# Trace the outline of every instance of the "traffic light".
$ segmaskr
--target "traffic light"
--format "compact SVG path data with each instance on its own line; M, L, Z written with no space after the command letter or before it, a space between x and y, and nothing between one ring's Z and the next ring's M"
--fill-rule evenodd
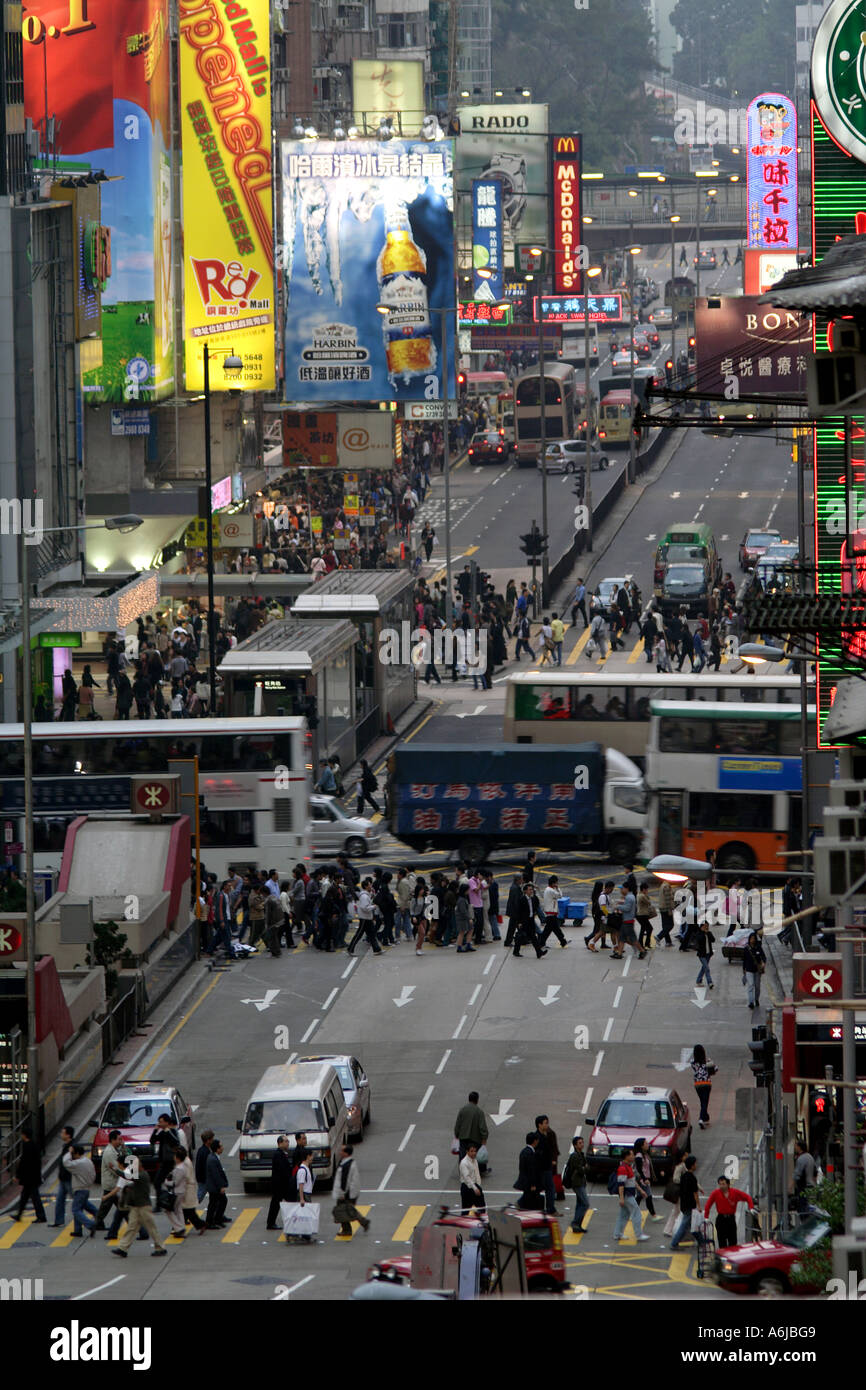
M672 359L668 359L665 363L665 372L666 382L669 387L672 383L674 368L674 364Z
M768 1033L766 1026L760 1025L752 1028L752 1041L748 1044L753 1059L748 1065L755 1077L757 1086L769 1088L772 1086L776 1054L778 1050L778 1039Z
M547 538L539 530L535 529L529 533L523 534L520 538L523 543L520 548L527 557L536 559L541 557L548 545Z
M465 372L458 372L456 378L458 396L462 396L466 390L467 380Z

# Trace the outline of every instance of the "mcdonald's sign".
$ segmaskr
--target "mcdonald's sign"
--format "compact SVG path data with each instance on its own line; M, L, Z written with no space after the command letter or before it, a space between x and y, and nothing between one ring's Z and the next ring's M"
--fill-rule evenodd
M553 282L555 294L571 294L580 292L582 279L578 264L578 251L581 241L581 137L577 135L550 135L550 141L552 226L551 231L551 245L554 250Z

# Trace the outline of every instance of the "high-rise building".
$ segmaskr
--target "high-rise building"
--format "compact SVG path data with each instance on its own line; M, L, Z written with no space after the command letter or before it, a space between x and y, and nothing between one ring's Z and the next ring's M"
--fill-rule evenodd
M457 80L459 89L469 91L472 96L488 100L492 97L492 0L454 0L457 4Z

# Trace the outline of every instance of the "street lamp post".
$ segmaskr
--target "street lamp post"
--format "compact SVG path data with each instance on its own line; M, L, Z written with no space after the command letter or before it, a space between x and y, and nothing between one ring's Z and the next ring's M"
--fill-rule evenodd
M590 364L589 331L589 279L594 278L601 274L601 267L589 267L584 273L584 305L585 363L584 376L585 398L585 484L583 502L587 512L588 525L586 550L591 552L593 537L592 502L592 458L590 420L590 397L591 387Z
M204 346L204 406L206 507L207 529L208 656L209 672L209 713L212 718L216 715L216 636L214 580L212 475L210 389L210 350L206 340ZM243 361L231 352L213 354L223 357L223 372L229 374L242 372Z
M675 238L676 226L681 220L679 214L671 214L669 219L671 226L671 297L673 302L675 295L674 283L675 277ZM676 370L676 326L677 316L672 303L671 308L671 359L674 365L674 373Z
M540 439L542 478L542 537L548 542L548 497L546 451L546 384L544 358L544 323L542 289L540 288L538 298L538 315L539 325L538 354L540 430ZM549 580L549 552L546 544L542 554L542 606L548 602Z
M634 304L634 268L635 258L642 248L635 246L629 246L628 250L629 258L629 274L628 278L630 315L630 335L629 348L630 362L629 366L631 407L634 408L635 392L634 361L635 361L634 336L635 311ZM635 432L632 424L629 433L629 450L628 483L633 485L636 475L636 449Z
M21 623L22 637L22 699L24 762L24 844L27 1029L27 1106L34 1137L39 1137L39 1077L36 1009L36 946L34 868L34 805L32 717L33 713L30 602L29 551L28 538L35 540L35 531L26 532L22 526L20 538ZM142 524L142 518L131 514L110 518L93 526L83 525L66 527L40 528L39 535L68 533L97 529L132 531Z

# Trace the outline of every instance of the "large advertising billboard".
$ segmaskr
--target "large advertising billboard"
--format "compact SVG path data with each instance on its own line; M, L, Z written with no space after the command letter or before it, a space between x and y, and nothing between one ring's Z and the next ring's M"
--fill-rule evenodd
M174 390L172 226L170 159L170 55L167 29L169 0L76 0L32 0L23 20L25 113L42 130L46 111L56 118L56 136L50 160L53 174L103 172L109 180L101 184L101 221L110 229L111 271L102 294L102 365L83 373L82 388L89 403L157 400Z
M812 335L811 316L761 303L760 298L745 296L698 297L695 301L696 373L696 390L710 394L736 393L728 398L770 395L790 400L805 398L807 357L811 354Z
M473 237L472 254L474 299L490 302L502 299L504 282L504 251L502 209L502 186L497 180L474 180L472 187L473 217Z
M461 106L458 111L461 132L457 144L457 187L468 210L473 179L496 180L501 184L503 224L507 248L512 249L515 243L546 245L549 233L548 192L548 105L528 103L524 105ZM459 228L461 248L468 248L471 243L471 227L468 222Z
M577 135L550 135L551 180L551 246L553 250L553 286L555 294L566 295L582 289L582 274L578 263L581 240L581 137Z
M778 93L765 93L754 99L748 107L747 196L747 246L765 250L796 249L798 242L798 168L796 111L790 98Z
M200 391L204 383L204 347L207 343L210 389L272 390L275 385L275 297L272 202L270 28L268 0L247 0L216 5L213 0L179 0L180 120L183 158L185 383L187 391ZM241 358L244 370L226 376L222 365L227 354Z
M398 114L404 135L420 134L424 113L424 66L421 60L358 59L352 59L352 83L354 118L357 126L372 133L386 117L392 117L396 130Z
M454 396L453 142L393 141L286 141L282 143L283 213L283 263L285 278L285 390L287 400L314 404L330 401L430 400L442 397L442 331L448 332L449 394Z

